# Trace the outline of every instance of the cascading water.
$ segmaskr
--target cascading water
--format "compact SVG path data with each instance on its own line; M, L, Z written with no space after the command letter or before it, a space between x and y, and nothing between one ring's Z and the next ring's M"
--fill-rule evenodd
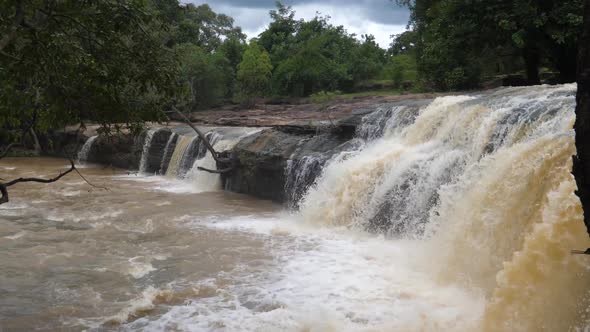
M352 154L332 160L301 203L301 216L305 221L327 225L339 225L384 233L391 236L418 240L420 244L413 254L416 263L426 266L439 283L457 285L484 293L488 303L477 330L496 331L565 331L584 323L590 277L590 262L586 259L570 255L569 250L589 246L581 215L580 203L574 195L575 184L570 173L572 156L575 152L572 131L574 118L575 84L555 87L508 88L482 95L442 97L416 112L405 113L400 109L370 115L366 122L372 127L359 130L363 138L375 140Z
M150 149L152 139L154 135L159 129L151 129L147 131L145 139L143 146L141 160L140 158L139 171L141 173L145 173L147 169L147 163L149 155L149 147Z
M78 153L77 158L79 162L86 162L88 159L89 154L93 144L98 137L98 135L96 135L88 138Z
M171 146L177 142L178 136L176 133L172 133L169 138L167 142L163 153L162 158L160 165L160 169L159 174L166 174L167 168L170 161L172 157L172 154L174 150L171 150Z
M180 136L177 142L176 146L169 163L167 169L166 176L173 177L178 177L182 163L182 162L189 147L197 137L193 136Z

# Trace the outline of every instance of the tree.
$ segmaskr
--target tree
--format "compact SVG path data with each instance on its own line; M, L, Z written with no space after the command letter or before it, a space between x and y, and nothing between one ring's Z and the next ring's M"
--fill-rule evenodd
M237 89L237 75L238 67L241 61L247 45L243 39L235 37L229 37L224 40L218 51L226 61L225 65L223 67L225 81L224 85L226 89L225 94L225 99L231 99L234 95L238 93Z
M252 40L244 52L243 58L238 67L237 78L242 96L249 99L258 96L263 96L269 91L269 84L272 74L272 66L269 55L263 48L259 46L256 40Z
M584 23L584 28L580 38L580 46L578 62L578 85L575 129L577 154L574 158L573 173L576 180L578 189L576 193L579 197L581 201L584 213L584 221L590 236L590 134L590 0L585 0Z
M403 33L391 36L392 37L392 41L388 50L387 51L388 55L395 56L403 54L415 54L415 50L417 42L417 35L416 31L409 30Z
M374 36L370 35L362 35L363 40L361 44L353 49L351 61L351 69L350 71L355 82L367 80L375 77L380 73L384 66L386 61L385 52L376 42Z
M397 3L408 6L411 11L411 26L417 35L416 52L419 74L422 79L436 89L452 89L474 87L479 83L481 74L488 69L489 63L499 63L501 58L513 58L516 53L520 55L523 70L526 74L529 84L536 84L540 83L539 70L540 66L547 66L558 71L562 82L573 82L575 77L575 58L577 47L577 37L580 32L582 20L582 0L546 1L514 0L500 0L491 2L452 0L401 0Z
M0 18L0 27L3 36L0 45L0 127L9 126L16 129L27 125L34 119L33 127L41 130L89 120L102 124L108 130L113 123L122 123L134 128L145 120L158 120L162 118L161 109L175 92L174 76L176 67L174 53L164 45L168 37L156 13L150 11L142 1L119 1L115 0L95 1L32 1L12 0L3 2Z
M294 19L295 13L290 6L286 6L278 1L276 2L277 10L270 10L270 16L272 20L267 29L258 36L258 42L269 54L271 58L273 66L276 68L280 62L287 58L295 43L294 36L299 29L303 21L298 21Z
M196 6L192 4L188 4L183 6L177 7L178 13L173 25L175 30L175 43L181 44L190 43L198 46L208 52L214 52L220 47L225 38L231 38L244 39L245 35L242 33L241 28L233 26L234 20L229 16L215 13L207 4Z
M213 106L219 103L221 98L224 96L225 74L222 70L226 64L226 59L220 54L210 54L197 45L189 43L179 45L175 48L179 58L180 64L179 68L178 83L182 88L182 93L177 100L178 102L177 106L188 112Z

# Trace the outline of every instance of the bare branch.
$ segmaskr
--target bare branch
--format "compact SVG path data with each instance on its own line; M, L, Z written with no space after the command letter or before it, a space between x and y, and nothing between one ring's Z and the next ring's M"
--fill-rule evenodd
M231 161L228 159L220 158L218 154L210 143L206 136L195 126L192 123L189 118L177 109L173 107L174 112L181 116L185 121L198 135L205 144L205 145L209 151L212 155L215 161L221 163L227 163Z
M201 167L197 167L198 170L203 171L210 173L217 174L223 174L231 172L233 169L233 167L225 168L227 169L217 170L212 170L205 168Z
M66 175L70 173L75 170L75 166L74 162L70 159L70 163L71 167L66 171L61 173L57 176L53 178L48 179L36 178L21 178L15 179L4 184L7 188L18 183L25 182L49 183L52 183L57 181Z
M14 185L18 183L26 182L49 183L55 182L76 169L74 163L70 158L70 163L71 167L65 172L60 172L60 174L53 178L48 179L36 178L18 178L6 183L0 183L0 192L2 195L0 198L0 204L3 204L9 202L9 197L7 188Z
M76 167L75 169L76 173L89 185L93 187L98 189L102 189L108 191L109 191L109 188L101 186L96 185L88 181L81 173Z

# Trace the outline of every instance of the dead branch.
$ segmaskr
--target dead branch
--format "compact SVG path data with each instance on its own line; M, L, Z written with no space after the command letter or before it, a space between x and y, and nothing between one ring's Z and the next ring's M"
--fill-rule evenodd
M102 189L108 191L109 191L109 188L107 187L99 186L92 183L87 180L81 173L77 168L74 168L74 169L79 176L89 185L93 187L98 189Z
M37 178L21 178L15 179L6 183L0 183L0 193L3 195L0 198L0 204L3 204L9 202L9 197L7 188L14 185L18 183L26 182L49 183L55 182L76 169L74 163L70 158L70 163L71 167L65 172L60 172L60 174L55 177L49 179Z
M210 173L217 174L223 174L231 172L233 169L233 167L231 167L219 170L212 170L205 168L201 167L197 167L198 170L203 171Z
M72 158L69 158L70 166L68 170L64 172L60 172L60 174L55 177L49 179L37 178L21 178L15 179L6 183L0 183L0 194L3 194L0 198L0 205L9 202L8 187L12 186L18 183L27 182L48 183L52 183L57 181L66 175L74 171L89 185L93 187L98 189L109 190L109 188L96 185L87 180L76 167L74 162Z
M181 116L185 121L198 135L204 143L207 148L212 155L215 161L219 163L227 163L231 161L229 159L221 158L219 157L219 153L215 151L215 150L203 132L200 131L197 127L193 125L189 118L177 109L173 107L174 112Z

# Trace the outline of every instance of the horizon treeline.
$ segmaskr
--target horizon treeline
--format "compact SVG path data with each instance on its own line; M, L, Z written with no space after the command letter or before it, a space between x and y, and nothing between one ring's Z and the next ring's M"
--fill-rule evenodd
M575 75L577 40L582 24L582 0L547 1L421 0L399 0L398 4L407 6L411 12L410 30L394 37L388 50L380 47L371 35L357 36L330 22L330 17L318 15L308 20L296 19L293 9L278 2L277 7L269 12L271 22L261 34L249 40L231 17L214 12L208 5L181 4L178 0L104 0L98 1L6 0L0 2L0 127L46 129L68 124L90 121L102 124L105 130L118 129L119 124L138 129L146 121L162 121L173 107L189 112L232 103L248 104L259 98L303 97L378 89L424 91L443 91L478 88L493 80L516 74L523 77L521 84L538 84L546 75L556 82L572 82Z

